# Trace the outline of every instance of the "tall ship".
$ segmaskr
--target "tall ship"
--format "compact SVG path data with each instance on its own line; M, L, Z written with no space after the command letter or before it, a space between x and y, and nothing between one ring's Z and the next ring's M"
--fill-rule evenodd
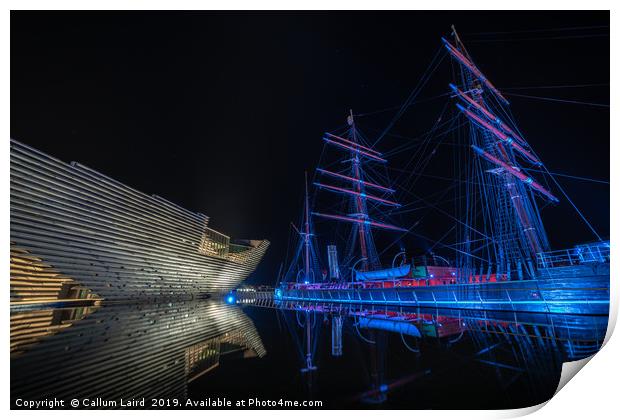
M203 214L191 212L156 195L147 195L74 161L68 164L15 140L10 140L10 291L11 305L58 304L69 301L102 301L149 300L196 297L234 288L254 271L269 246L268 240L234 240L208 226L209 218Z
M306 199L298 249L274 294L277 301L347 303L483 310L500 310L607 315L609 310L609 280L610 242L601 237L570 199L519 130L506 98L480 70L453 27L452 40L442 39L442 46L428 69L436 69L443 58L451 60L453 79L442 98L448 98L433 127L415 142L402 144L388 153L381 152L377 145L389 128L378 138L371 139L359 130L353 112L349 115L346 128L324 134L325 152L336 156L328 163L323 157L314 177L315 200ZM592 241L568 249L552 250L543 224L542 209L557 205L563 198L570 204L592 232ZM416 194L417 182L427 166L439 154L438 145L451 145L452 156L442 162L443 167L452 169L453 173L434 177L449 181L448 188L433 191L425 197ZM313 228L319 222L349 227L332 229L335 234L328 238L325 264ZM443 217L444 236L431 239L419 230L421 220L432 216ZM408 151L407 164L395 181L391 177L387 159L403 151ZM396 248L408 234L427 245L423 255L411 256L403 246ZM398 200L399 186L414 196L413 202L403 203ZM418 208L425 211L413 221L404 218ZM412 101L411 96L398 113L397 118ZM384 248L377 245L377 236L384 237ZM422 83L431 76L425 72ZM332 198L316 200L321 195Z

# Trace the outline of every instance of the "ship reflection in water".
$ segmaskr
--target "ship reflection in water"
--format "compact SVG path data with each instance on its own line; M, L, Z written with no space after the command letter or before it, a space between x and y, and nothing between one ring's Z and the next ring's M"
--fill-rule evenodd
M101 398L105 400L136 399L170 398L202 400L209 398L280 400L321 400L323 408L515 408L541 403L551 397L557 387L563 362L580 359L596 353L605 338L607 316L544 314L503 311L499 312L316 304L289 302L275 306L271 301L251 303L212 299L172 303L20 311L11 313L11 384L12 404L18 398L31 400Z

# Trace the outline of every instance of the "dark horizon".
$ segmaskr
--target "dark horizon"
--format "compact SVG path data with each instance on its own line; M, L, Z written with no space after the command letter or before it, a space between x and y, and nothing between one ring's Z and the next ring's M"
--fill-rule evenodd
M286 250L290 222L300 218L304 171L311 171L320 158L323 132L343 125L349 109L360 115L359 124L371 139L384 129L407 97L454 24L483 72L498 88L514 94L609 105L609 12L469 12L11 12L11 137L65 161L78 161L147 194L156 194L183 207L210 216L210 226L234 238L270 239L272 247L250 282L271 284ZM509 96L518 125L551 171L609 181L609 108L515 96ZM609 185L558 177L566 191L602 236L609 237ZM542 215L553 247L559 248L595 239L566 200ZM429 129L435 115L432 105L412 106L395 125L391 134L413 137ZM449 67L430 82L421 98L430 98L446 92L450 80ZM438 236L442 229L425 226L425 235Z

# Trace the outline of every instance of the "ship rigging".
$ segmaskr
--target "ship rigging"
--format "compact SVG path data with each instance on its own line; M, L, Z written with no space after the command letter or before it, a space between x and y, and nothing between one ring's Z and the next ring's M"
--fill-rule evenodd
M402 303L401 289L454 284L450 297L441 300L435 293L426 301L415 294L406 298L412 304L458 301L468 307L480 309L488 305L510 304L537 310L554 308L540 290L524 295L510 291L502 284L516 280L534 282L526 287L540 288L539 279L571 280L577 289L608 280L609 242L603 241L553 177L518 127L509 107L510 103L480 69L453 28L451 41L442 37L440 50L431 62L421 81L392 121L376 140L372 141L360 131L354 113L350 111L345 128L324 133L325 151L314 177L315 195L311 203L306 192L303 227L296 257L292 260L279 292L283 298L298 299L311 295L310 300L335 299L321 289L391 289L397 293L392 302ZM453 78L442 98L449 96L432 128L416 144L401 144L386 153L379 150L379 145L446 56L452 60ZM543 209L561 202L548 181L554 181L559 190L592 230L598 242L560 251L551 251L541 214ZM453 174L442 178L452 182L446 190L433 192L425 197L417 195L418 180L432 161L437 159L439 144L449 145L445 138L451 138ZM321 236L330 241L329 270L323 270L311 219L348 226L348 235L339 227ZM434 242L425 236L420 224L429 213L444 217L447 232ZM417 259L407 256L403 239L409 235L431 243ZM388 167L388 159L409 150L414 150L403 168ZM573 291L564 296L561 305L577 304L588 299ZM481 292L507 294L498 302L484 302ZM411 224L404 222L406 216L419 209L426 212ZM339 296L338 300L376 300L373 295L362 297L359 292L357 297ZM388 252L395 254L391 266L382 265L381 257ZM324 197L317 206L317 197L325 196L342 198L336 206ZM608 288L595 299L604 306L608 300ZM484 289L463 289L460 285L485 284ZM593 263L605 264L608 271L597 269L591 273ZM338 245L344 250L343 258L338 260L337 253ZM582 285L576 279L594 275ZM378 234L386 245L377 247ZM304 269L298 268L302 251ZM306 296L303 290L318 290ZM454 194L451 200L445 198L450 191ZM382 296L385 304L389 301L385 292ZM391 178L392 172L401 172L397 177ZM447 202L452 208L440 205Z

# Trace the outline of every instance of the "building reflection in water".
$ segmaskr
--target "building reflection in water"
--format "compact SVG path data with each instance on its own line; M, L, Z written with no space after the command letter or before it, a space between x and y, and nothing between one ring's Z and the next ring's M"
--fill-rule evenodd
M99 397L109 400L135 398L185 398L190 381L217 367L221 356L237 352L242 357L263 357L266 351L252 321L237 307L210 300L129 306L114 305L86 308L61 309L11 313L11 390L12 402L17 398L29 399L60 398L66 399Z

